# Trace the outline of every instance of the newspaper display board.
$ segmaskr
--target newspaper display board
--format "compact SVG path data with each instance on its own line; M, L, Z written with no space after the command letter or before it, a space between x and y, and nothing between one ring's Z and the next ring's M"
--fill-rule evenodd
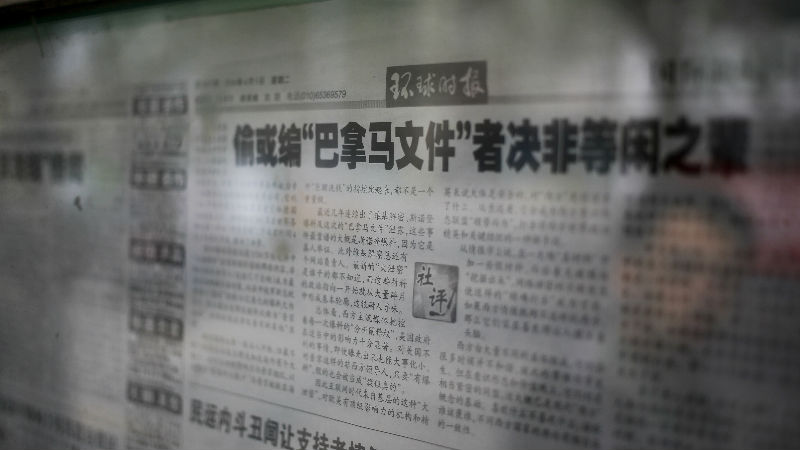
M799 163L800 24L790 8L736 2L438 2L322 2L207 16L173 17L169 7L91 17L0 32L0 447L101 449L262 448L331 450L490 449L792 448L800 445L800 238Z

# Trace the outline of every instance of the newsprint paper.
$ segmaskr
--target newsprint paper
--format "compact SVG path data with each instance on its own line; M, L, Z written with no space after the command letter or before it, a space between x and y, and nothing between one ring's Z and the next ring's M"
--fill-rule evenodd
M11 449L240 449L335 450L446 449L780 449L800 447L800 101L800 10L790 2L537 1L315 2L211 13L185 5L136 8L0 31L0 447Z

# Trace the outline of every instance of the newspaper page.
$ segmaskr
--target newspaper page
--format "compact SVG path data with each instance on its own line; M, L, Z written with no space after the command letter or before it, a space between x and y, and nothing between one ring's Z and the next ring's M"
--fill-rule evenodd
M204 2L147 7L0 31L0 448L381 450L394 449L597 449L794 448L800 445L800 231L798 106L800 87L800 24L796 9L788 3L539 1L313 2L204 14Z

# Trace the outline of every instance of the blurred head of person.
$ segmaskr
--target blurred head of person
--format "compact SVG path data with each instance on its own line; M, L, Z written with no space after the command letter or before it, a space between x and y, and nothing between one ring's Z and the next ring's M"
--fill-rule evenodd
M623 301L629 302L630 306L647 311L644 329L639 331L679 337L700 338L712 330L716 323L728 317L731 310L752 254L753 238L749 219L733 201L719 194L702 194L695 196L686 196L683 201L646 201L654 197L643 196L637 220L641 223L641 233L633 241L626 258L621 283L625 293Z

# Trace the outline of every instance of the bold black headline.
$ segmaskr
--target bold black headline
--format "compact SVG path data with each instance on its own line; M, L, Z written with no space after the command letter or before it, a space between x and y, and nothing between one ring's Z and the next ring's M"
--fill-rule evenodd
M555 118L543 124L532 124L529 119L505 123L488 119L476 123L447 120L416 124L411 119L399 125L386 121L364 123L349 122L340 127L339 123L319 123L268 125L257 127L246 124L237 125L232 139L236 166L273 166L300 167L302 162L301 143L310 140L314 146L314 167L328 169L344 166L351 170L365 164L380 165L386 170L449 171L452 158L456 157L456 141L465 140L471 144L471 153L479 172L500 172L504 171L567 174L583 167L586 173L605 175L614 172L674 173L695 177L707 171L727 176L747 171L750 139L750 120L740 117L713 117L704 122L695 122L683 115L671 121L654 118L634 118L621 122L606 118L585 118L581 123L564 118ZM708 151L699 151L703 141Z
M222 433L236 435L241 439L248 439L266 444L270 444L274 447L287 450L367 450L366 446L360 442L351 440L346 441L338 436L329 437L326 433L315 430L309 430L305 427L298 428L286 423L280 423L267 417L242 411L233 411L224 406L219 406L214 403L192 398L191 403L190 423ZM377 450L371 444L368 450Z

